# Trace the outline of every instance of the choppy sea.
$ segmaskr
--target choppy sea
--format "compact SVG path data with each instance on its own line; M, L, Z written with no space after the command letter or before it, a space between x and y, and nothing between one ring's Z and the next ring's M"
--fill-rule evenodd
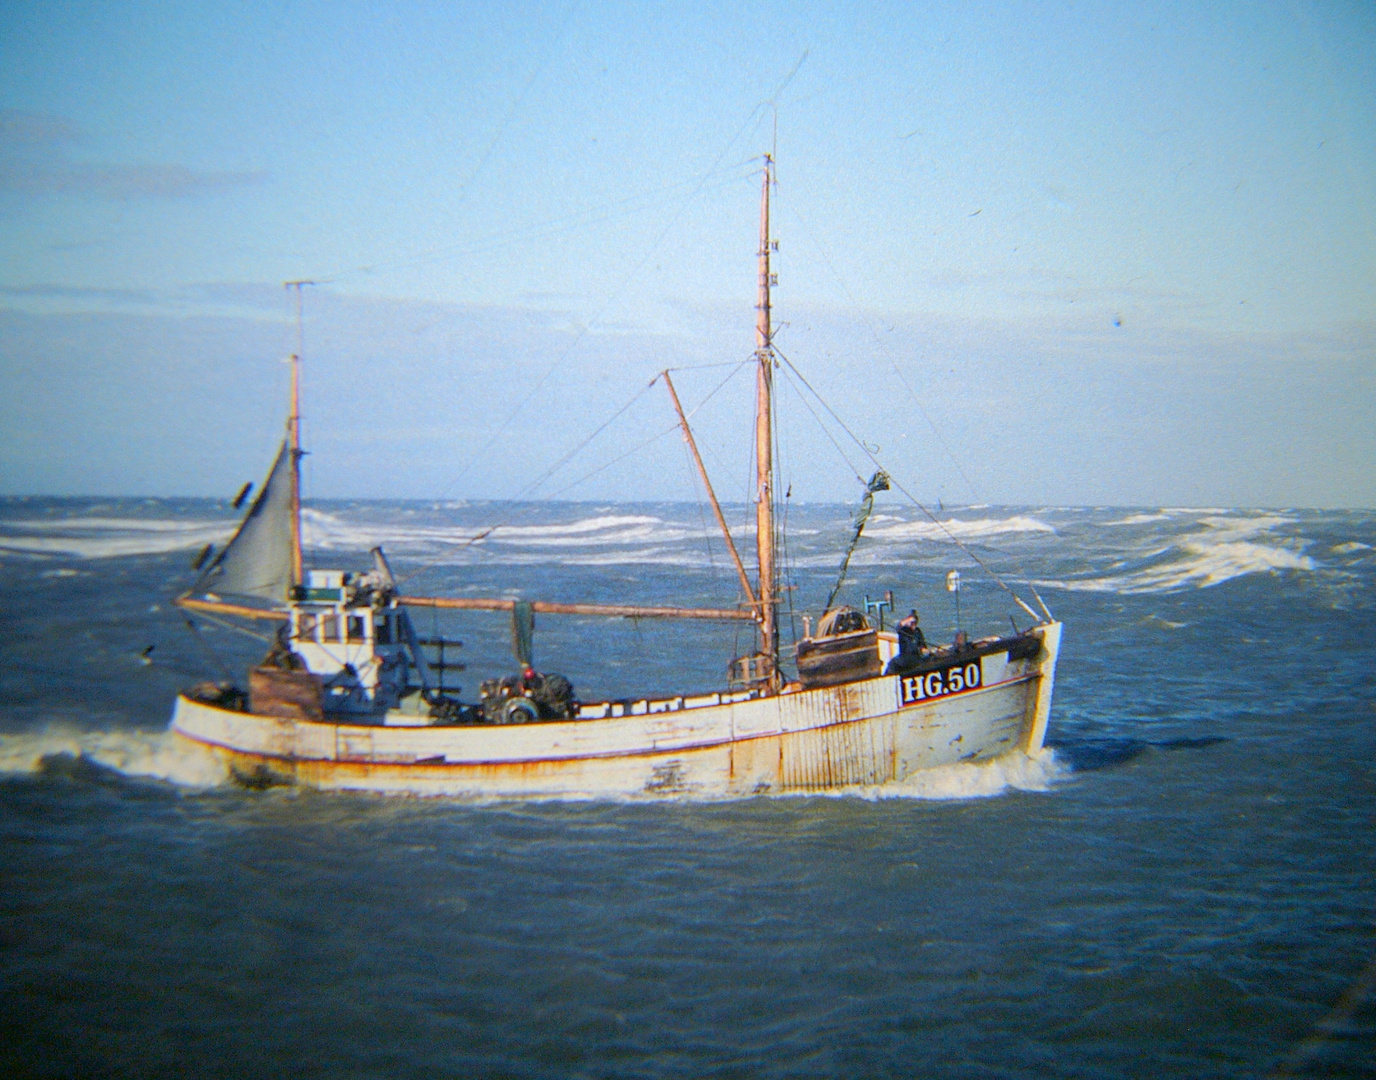
M929 518L888 504L872 519L841 595L856 606L893 594L898 614L918 608L929 639L950 639L958 618L945 573L961 570L959 625L978 635L1029 623L991 572L1032 601L1034 590L1066 627L1047 748L1037 760L939 770L892 791L861 790L740 801L464 802L237 788L164 733L175 691L255 662L264 643L209 624L192 634L168 600L192 581L189 558L233 529L229 507L215 501L0 499L0 1075L57 1077L1138 1077L1376 1076L1376 513L1208 508L961 507ZM315 503L305 514L309 564L354 569L381 542L409 592L725 606L735 601L731 564L699 508L669 504ZM714 688L746 641L722 626L540 618L536 666L567 675L585 697ZM846 506L789 508L790 632L823 603L851 525ZM462 686L511 670L509 627L496 615L424 616L425 627L464 640Z

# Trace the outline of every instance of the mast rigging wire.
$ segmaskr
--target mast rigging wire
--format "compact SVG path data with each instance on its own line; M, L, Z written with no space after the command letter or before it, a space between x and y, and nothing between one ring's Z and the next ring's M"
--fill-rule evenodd
M557 461L543 474L515 495L517 500L531 493L561 467L575 456L613 423L653 386L658 376L639 390L618 410L579 444ZM510 522L506 521L485 528L462 544L460 548L469 548ZM444 560L440 558L421 565L409 574L399 579L399 585L409 581L424 571L438 565Z
M822 419L797 387L786 377L784 381L797 396L799 400L809 412L817 424L818 429L823 432L836 450L838 454L855 476L857 481L863 486L865 482L859 471L854 465ZM785 377L788 371L784 371Z
M731 150L752 125L757 126L763 110L776 106L778 98L793 79L808 55L806 49L795 65L776 87L768 99L756 105L699 179L640 259L626 274L592 318L580 328L573 341L563 350L499 425L496 433L483 444L450 484L456 484L470 472L479 457L487 453L496 439L524 409L534 396L541 391L553 372L563 364L591 330L603 317L633 278L649 260L683 216L690 202L698 196ZM757 158L747 159L753 163Z
M519 498L531 493L551 475L584 449L636 403L660 379L657 374L654 379L639 390L615 413L541 477L517 494ZM679 428L679 424L675 423L555 492L554 497L564 494L596 475L640 451ZM693 417L744 368L755 360L753 356L743 361L725 362L698 366L704 368L712 368L730 365L732 369L687 416ZM461 549L473 546L508 524L509 520L486 527L459 545ZM407 582L426 570L438 565L444 561L442 557L424 564L398 580L399 584ZM672 370L694 370L694 368L677 368Z
M551 497L559 497L616 464L638 453L658 440L679 429L679 424L675 423L594 469L554 493ZM743 368L752 361L753 357L744 361L732 362L733 370L690 412L685 415L690 419L699 411ZM668 371L695 370L690 368L673 368ZM720 367L726 364L714 364L701 367ZM659 375L649 384L650 388L658 381ZM591 437L584 444L591 441Z
M485 253L513 243L529 244L580 227L596 225L651 209L668 200L668 196L690 185L692 179L665 186L650 192L602 204L526 226L509 228L468 240L460 241L339 272L327 281L331 283L363 275L373 276L387 271L413 268L457 256ZM741 169L744 161L712 175L726 174L726 180L701 190L714 191L734 185L755 171L738 176L732 171Z
M235 677L233 673L215 649L206 641L199 628L187 613L182 608L177 609L184 620L193 637L225 678L225 680L232 683Z
M271 643L274 639L272 636L256 632L244 627L221 619L206 612L200 612L199 617L209 623L222 629L227 629L258 640Z
M546 66L555 48L563 39L581 0L571 0L557 31L550 41L545 51L537 60L516 97L508 108L474 166L458 186L457 198L454 204L455 210L465 203L475 180L485 167L522 106L532 87ZM329 280L333 281L345 277L373 272L374 266L366 265L353 268L331 276Z
M964 481L975 500L979 502L979 495L973 483L963 469L958 458L897 364L886 344L852 293L845 279L839 272L814 234L794 208L788 207L789 211L798 222L811 243L833 274L855 310L860 313L863 322L900 381L912 402L924 418L954 467Z
M628 272L591 319L580 327L573 340L555 359L504 419L496 431L470 460L450 484L456 484L467 476L481 455L486 454L496 440L541 390L550 377L568 358L592 329L602 318L632 279L648 261L683 215L689 202L701 192L705 179L684 199L677 211L646 250L644 255ZM732 145L739 136L739 132L732 140ZM730 143L718 160L730 147ZM712 164L713 171L718 162ZM564 463L562 458L556 465Z
M921 502L897 481L893 480L890 472L890 481L893 487L900 492L934 524L944 532L952 543L983 570L1001 587L1010 594L1019 605L1036 619L1040 618L1001 577L965 544ZM887 469L865 442L859 439L783 353L776 353L799 380L877 468L888 473Z

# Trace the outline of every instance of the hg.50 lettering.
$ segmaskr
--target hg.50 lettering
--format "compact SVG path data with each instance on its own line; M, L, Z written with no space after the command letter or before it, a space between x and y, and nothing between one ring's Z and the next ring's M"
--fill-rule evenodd
M982 669L979 660L957 665L922 674L902 678L902 700L906 704L979 688L982 681Z

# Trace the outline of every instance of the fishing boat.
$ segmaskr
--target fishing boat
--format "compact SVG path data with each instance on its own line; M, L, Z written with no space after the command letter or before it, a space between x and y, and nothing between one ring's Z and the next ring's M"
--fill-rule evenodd
M929 647L918 635L871 624L868 612L833 606L836 590L788 657L780 644L773 448L773 382L777 359L772 340L770 195L773 162L766 156L761 204L756 335L755 570L753 579L735 547L668 373L662 374L740 581L739 603L721 609L404 595L382 549L373 549L371 566L359 572L303 567L300 474L299 353L292 358L291 403L285 438L265 481L230 542L217 554L202 551L196 584L174 601L188 617L233 618L275 624L272 648L243 685L205 682L177 696L170 730L221 759L230 775L246 785L298 784L315 788L485 798L606 797L738 797L898 784L929 768L1039 754L1050 710L1061 623L1009 592L1034 623L1023 631ZM531 642L535 615L718 620L753 627L755 649L731 661L720 690L589 701L578 699L567 678L534 669ZM506 612L511 618L517 672L483 681L480 700L465 702L443 688L446 640L419 636L412 609ZM888 484L884 472L876 472L865 501Z

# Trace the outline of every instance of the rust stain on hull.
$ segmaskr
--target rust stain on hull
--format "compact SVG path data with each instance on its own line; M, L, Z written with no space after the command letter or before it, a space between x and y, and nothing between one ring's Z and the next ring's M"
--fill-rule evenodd
M344 754L334 761L250 752L203 742L180 731L178 735L216 754L236 781L251 788L296 784L323 789L362 790L438 795L511 796L627 794L661 798L701 792L731 797L773 793L821 791L859 785L879 785L905 778L896 738L902 715L895 713L880 718L858 719L806 730L751 738L717 746L612 757L475 763L425 759L409 762L370 760L365 753ZM725 779L721 786L711 783L713 773ZM836 695L838 706L844 708L844 695Z
M884 677L783 695L597 719L532 725L401 727L327 723L251 714L180 697L172 731L217 756L236 780L254 788L289 782L324 789L485 798L598 797L743 797L765 792L807 792L900 782L923 769L1040 750L1050 699L1055 640L1045 661L1034 667L1002 665L997 683L903 705L899 677Z

